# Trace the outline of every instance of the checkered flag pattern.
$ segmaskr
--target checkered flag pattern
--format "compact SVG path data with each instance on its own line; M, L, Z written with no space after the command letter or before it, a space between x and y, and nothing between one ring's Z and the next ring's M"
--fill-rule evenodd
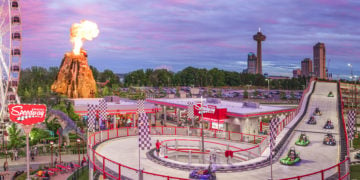
M89 132L94 132L95 130L95 125L96 115L97 105L93 104L88 104L88 115L87 113L88 119L88 128Z
M108 120L107 119L107 104L104 98L102 99L100 99L99 102L99 108L98 106L99 110L99 118L101 122L104 121Z
M39 116L22 116L17 118L18 121L22 121L26 119L37 117Z
M349 110L348 113L347 129L348 133L348 138L349 140L353 140L354 139L355 131L356 115L356 111L354 110Z
M270 147L271 151L275 146L277 133L277 131L279 119L278 117L275 117L271 119L270 124Z
M188 102L187 113L187 117L189 120L193 120L194 118L194 109L193 104L194 106L193 102Z
M138 118L139 139L139 147L141 150L145 150L145 149L149 150L151 147L151 139L150 135L149 128L148 118L144 110L144 100L138 100L137 108Z

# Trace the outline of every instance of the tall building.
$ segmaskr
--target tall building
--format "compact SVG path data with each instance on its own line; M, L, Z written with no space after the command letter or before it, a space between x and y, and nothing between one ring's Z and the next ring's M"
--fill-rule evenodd
M293 72L293 78L297 78L301 77L301 70L299 69L294 69Z
M256 74L257 59L256 55L252 52L250 52L249 54L248 52L247 67L247 73L254 74Z
M314 68L314 72L315 76L323 79L327 78L326 71L326 57L325 44L323 43L318 42L313 48Z
M311 76L311 75L313 72L313 67L312 60L310 58L306 58L302 61L301 62L301 75L307 77Z
M258 33L253 36L253 38L256 42L257 40L257 55L256 70L256 74L262 74L262 47L261 42L266 40L266 36L261 33L260 29L259 27L259 32L256 32Z

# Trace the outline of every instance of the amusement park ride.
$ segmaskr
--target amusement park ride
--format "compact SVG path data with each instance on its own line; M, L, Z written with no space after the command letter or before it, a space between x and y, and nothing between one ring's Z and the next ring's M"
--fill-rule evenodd
M21 8L21 4L19 0L0 0L0 17L1 15L0 28L1 33L0 40L1 40L0 57L1 62L0 65L0 108L0 141L4 140L4 134L9 117L8 116L8 109L7 111L8 104L15 103L20 103L20 99L17 93L20 76L21 65L22 47L22 27Z

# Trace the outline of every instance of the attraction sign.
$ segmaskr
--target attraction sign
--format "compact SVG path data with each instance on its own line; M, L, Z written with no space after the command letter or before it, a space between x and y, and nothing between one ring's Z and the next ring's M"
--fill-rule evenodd
M30 125L38 123L43 122L46 116L46 105L40 104L11 104L9 105L8 106L10 119L14 122L25 125Z

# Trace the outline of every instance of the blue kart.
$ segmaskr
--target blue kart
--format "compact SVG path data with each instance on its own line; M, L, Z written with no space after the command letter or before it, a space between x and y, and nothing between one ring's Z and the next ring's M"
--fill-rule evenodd
M207 169L203 170L199 169L198 169L191 171L191 172L189 176L190 179L203 180L216 180L216 176L214 171L213 173L212 171Z

